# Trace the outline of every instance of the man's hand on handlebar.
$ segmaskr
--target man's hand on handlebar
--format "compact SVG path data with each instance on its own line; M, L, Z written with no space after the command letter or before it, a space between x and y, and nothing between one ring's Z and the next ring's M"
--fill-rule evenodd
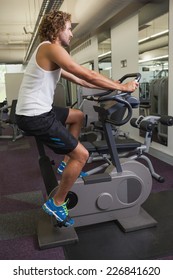
M121 89L120 90L124 92L133 92L138 88L139 84L140 83L135 80L128 82L124 84L119 85L121 86Z

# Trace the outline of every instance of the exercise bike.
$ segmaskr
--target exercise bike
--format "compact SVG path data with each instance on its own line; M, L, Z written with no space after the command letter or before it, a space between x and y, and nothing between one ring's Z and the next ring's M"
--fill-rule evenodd
M146 200L151 192L152 184L152 177L148 168L139 162L129 158L119 158L115 137L112 134L112 130L111 125L122 125L127 123L132 117L132 108L129 101L131 97L131 93L117 92L113 94L109 91L93 95L87 98L96 102L99 104L94 106L95 111L98 112L104 131L111 158L111 160L107 160L104 172L97 174L93 174L83 178L78 178L71 190L67 195L69 212L70 216L74 218L75 222L75 227L78 227L116 220L124 231L128 232L155 226L157 225L157 221L150 216L141 206ZM42 212L38 225L38 236L39 246L43 249L66 244L77 241L78 237L74 228L68 228L60 227L60 224L53 218ZM40 156L39 162L42 175L49 197L53 196L57 189L58 182L52 168L50 159L45 153L43 144L36 138ZM121 122L111 118L112 113L121 107L126 108L127 113ZM128 78L135 78L139 81L140 77L139 73L127 74L121 78L121 82ZM99 105L103 102L111 100L116 102L110 108L106 109ZM121 149L120 144L118 149ZM97 147L92 147L96 149Z
M2 101L4 102L0 103L0 139L11 139L13 142L23 137L23 135L21 131L18 127L16 123L15 116L15 112L17 100L15 99L16 100L12 100L12 102L11 106L8 106L7 101ZM4 130L9 128L10 127L12 131L11 135L9 135L5 133L3 135ZM10 112L8 118L3 119L4 112L6 116L7 115L9 111L10 109Z

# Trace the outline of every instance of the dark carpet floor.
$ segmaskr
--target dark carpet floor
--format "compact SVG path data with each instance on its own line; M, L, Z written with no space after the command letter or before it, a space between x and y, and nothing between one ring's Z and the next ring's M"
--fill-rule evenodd
M169 191L164 191L156 193L152 193L143 205L143 207L158 223L156 227L149 228L127 233L124 233L115 222L109 222L77 229L77 233L80 241L77 244L65 246L65 250L66 258L72 260L82 259L91 260L138 260L166 258L173 259L173 209L172 205L173 197L173 190Z
M155 158L150 157L157 172L165 178L165 182L161 184L153 180L153 184L152 193L143 206L158 222L157 227L152 228L129 233L122 232L116 223L110 222L77 229L79 239L79 243L62 247L42 250L39 249L36 231L38 220L38 214L42 204L46 196L46 192L43 181L41 177L38 162L38 152L36 147L35 140L31 137L26 137L14 142L7 140L0 140L0 236L0 259L4 260L27 259L39 260L48 259L55 259L59 260L68 259L149 259L158 258L173 259L173 237L171 236L173 228L173 202L173 184L172 179L173 167ZM48 149L49 156L54 159L57 166L63 157L54 154Z
M49 249L43 251L39 249L36 231L38 220L38 214L46 196L46 192L38 164L38 152L36 147L35 140L31 137L25 137L14 142L0 139L0 249L0 259L8 260L23 259L41 260L46 259L57 259L61 260L65 259L64 252L62 247Z

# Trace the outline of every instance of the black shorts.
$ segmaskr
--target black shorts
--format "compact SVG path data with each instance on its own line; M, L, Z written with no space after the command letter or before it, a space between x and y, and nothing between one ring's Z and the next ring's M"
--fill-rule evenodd
M22 130L28 135L35 136L47 146L52 149L55 153L60 154L67 154L71 152L77 147L78 141L73 135L72 136L66 127L65 128L65 123L69 113L69 108L55 107L49 112L36 116L31 116L33 117L28 116L16 115L16 120L18 127Z

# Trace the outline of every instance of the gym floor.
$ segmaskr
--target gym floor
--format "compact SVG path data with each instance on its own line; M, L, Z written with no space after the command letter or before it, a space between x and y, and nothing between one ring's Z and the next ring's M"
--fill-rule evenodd
M38 220L39 212L46 196L46 192L39 168L38 161L38 153L35 142L34 137L25 137L14 142L7 140L0 140L1 177L0 186L1 201L0 206L0 260L15 260L19 259L28 260L54 260L52 259L62 260L67 259L72 260L83 259L87 260L98 259L137 260L146 259L173 259L173 184L172 177L173 167L155 158L150 157L155 168L158 173L166 178L164 183L159 183L153 180L153 187L151 195L143 205L143 207L159 224L155 227L128 233L125 233L121 230L116 222L109 222L76 229L79 238L79 242L75 244L51 249L40 250L38 244L36 230ZM54 159L57 167L63 156L58 156L54 154L48 149L46 149L47 154Z

